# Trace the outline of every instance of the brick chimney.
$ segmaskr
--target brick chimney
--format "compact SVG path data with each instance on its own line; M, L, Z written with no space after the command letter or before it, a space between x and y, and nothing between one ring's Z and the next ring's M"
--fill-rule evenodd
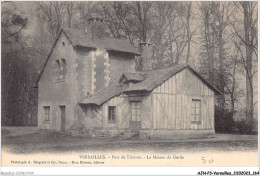
M105 28L104 26L102 17L94 13L92 13L87 20L87 22L86 26L85 31L88 37L93 40L93 38L94 40L97 36L98 38L103 37L103 36L105 32Z
M144 42L140 42L139 45L139 52L141 53L141 57L140 55L137 62L138 62L137 66L138 64L138 69L143 71L152 70L152 63L153 65L152 57L153 45L150 43Z

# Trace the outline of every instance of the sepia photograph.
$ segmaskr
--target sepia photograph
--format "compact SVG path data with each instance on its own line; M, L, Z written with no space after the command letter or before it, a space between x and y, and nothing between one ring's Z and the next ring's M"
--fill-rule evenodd
M41 1L1 1L1 167L19 167L23 166L38 167L103 167L107 166L146 167L189 167L254 167L259 166L258 147L258 1L253 1ZM259 170L250 171L240 168L244 175L259 175ZM229 172L223 170L216 174L241 175L241 172ZM196 175L202 175L206 173L192 172ZM26 175L38 174L33 172ZM2 170L1 174L8 174Z

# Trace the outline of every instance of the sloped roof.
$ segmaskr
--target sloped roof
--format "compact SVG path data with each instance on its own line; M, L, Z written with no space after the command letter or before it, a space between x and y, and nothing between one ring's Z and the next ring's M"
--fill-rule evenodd
M193 69L187 64L184 64L180 65L176 65L174 66L161 69L153 70L145 72L146 78L142 81L135 84L134 84L130 87L124 91L125 93L135 91L151 91L159 85L163 83L163 82L167 80L174 75L186 68L190 69L197 77L211 89L218 94L220 93L217 89L200 75Z
M109 37L104 37L102 38L97 38L93 41L99 46L103 46L106 50L111 51L119 51L123 52L137 54L135 55L140 55L137 48L133 47L130 43L130 42L124 39L113 38Z
M90 38L88 38L86 34L82 31L74 29L64 28L62 29L61 30L62 33L63 31L68 38L74 47L75 46L81 46L86 47L95 48L98 46L92 42Z
M107 50L116 51L118 51L140 55L137 48L133 47L130 43L130 42L124 39L119 39L110 37L94 38L93 42L89 37L88 39L87 34L82 31L73 29L65 28L61 30L63 30L71 42L73 46L80 46L84 47L97 48L102 47Z
M127 89L128 85L127 84L115 83L114 84L110 84L108 87L98 90L94 95L87 97L80 102L78 103L81 104L93 104L100 105L102 104L106 101L114 97L115 96L119 95L124 92L123 91Z
M145 78L145 74L143 73L136 73L126 72L125 74L124 72L119 81L120 83L124 77L125 78L129 81L133 81L138 82L143 81Z
M126 75L127 75L129 79L139 80L141 81L134 84L132 84L129 88L128 85L120 82L118 83L111 83L111 85L105 88L100 90L93 95L93 96L85 98L84 100L79 103L82 104L93 104L100 105L104 103L106 101L114 97L123 93L127 93L141 91L151 91L159 85L174 75L178 73L186 68L190 69L198 78L217 94L220 94L219 90L207 81L201 76L193 69L187 64L182 64L184 65L176 65L174 66L161 69L154 70L142 72L132 73L123 73L122 77L121 78Z

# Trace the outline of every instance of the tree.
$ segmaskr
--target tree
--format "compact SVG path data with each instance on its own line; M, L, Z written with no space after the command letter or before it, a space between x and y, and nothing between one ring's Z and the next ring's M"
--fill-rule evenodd
M84 30L85 29L86 21L90 14L94 12L99 12L98 3L96 2L91 1L88 1L84 2L77 2L75 6L75 14L73 20L74 27L73 25L73 27L80 30Z
M238 3L234 3L235 6L241 11L237 12L243 14L243 28L244 29L240 30L240 26L237 24L233 24L233 26L234 32L241 41L244 44L242 45L237 42L236 45L241 55L241 62L243 66L245 71L244 74L246 78L246 121L248 125L248 132L251 132L253 127L254 102L253 79L253 78L256 72L256 70L254 70L253 62L257 61L254 61L254 57L257 57L257 47L258 43L257 36L257 2L240 2Z
M194 31L190 31L191 9L191 3L169 2L101 2L101 6L106 20L105 21L113 37L120 38L125 38L129 40L131 44L137 46L138 41L154 43L154 57L158 59L153 63L154 67L163 67L166 65L171 65L179 63L180 57L184 52L188 44L187 55L188 58L190 55L190 49L191 39Z
M154 56L156 59L154 64L156 68L159 68L164 66L166 62L172 63L174 59L173 58L173 50L171 46L172 46L169 40L169 33L170 19L173 18L177 17L172 14L176 14L175 8L176 6L176 2L154 2L154 7L153 11L155 12L152 18L154 19L153 21L154 31L152 34L152 39L151 39L154 44ZM168 60L165 60L165 58L168 58Z
M226 59L225 55L225 41L226 43L225 36L225 32L227 28L228 22L229 24L229 19L231 15L230 3L224 2L212 2L212 12L213 18L211 23L210 24L216 38L218 47L218 61L219 59L218 68L218 78L219 78L218 82L218 87L219 89L222 93L220 97L220 102L219 104L221 109L224 109L225 103L225 84L226 78L225 78L227 70L226 72L225 68L226 70L225 59Z
M51 1L49 2L36 2L37 8L39 11L43 13L41 17L46 21L48 25L49 31L51 35L52 42L54 42L64 22L63 21L65 6L64 2L61 2Z
M201 24L202 31L201 36L202 44L200 50L200 55L202 59L200 63L200 71L212 84L216 85L215 78L215 71L216 51L216 47L215 36L211 28L210 23L212 17L210 3L202 3L204 4L199 4Z
M135 4L136 8L134 8L134 13L136 14L137 18L137 29L136 34L140 40L140 41L147 42L147 40L149 33L151 29L151 24L150 26L151 21L150 16L150 10L152 6L153 2L147 2L149 1L144 2L136 1Z
M101 1L101 4L104 14L106 20L105 21L112 36L116 38L123 38L128 39L131 43L133 46L136 41L135 29L134 25L136 25L134 22L134 16L132 12L132 5L129 3L124 2L120 2L114 1L116 2L108 2L102 3Z
M2 76L1 82L2 86L2 125L26 125L28 116L29 110L38 105L36 104L32 105L31 102L37 100L36 92L32 90L33 79L35 79L35 68L30 61L30 50L28 50L27 40L28 38L24 32L29 22L29 20L23 16L21 14L17 9L15 3L2 3L2 37L2 46L1 44L2 51L1 55L2 59L2 68L1 72Z
M227 68L229 71L228 73L227 71L226 81L223 83L225 83L226 91L229 96L230 102L230 111L233 117L235 115L236 111L235 107L235 103L241 98L243 94L243 90L241 89L237 80L237 73L239 70L239 59L240 61L239 55L240 57L239 51L236 47L232 47L233 49L231 52L229 62L228 60ZM234 44L236 42L238 42L234 40Z
M231 34L228 33L228 26L230 21L230 17L232 13L232 11L230 7L230 3L226 2L210 2L200 6L202 16L203 28L204 30L202 34L204 44L202 47L202 54L207 57L205 67L201 68L207 70L208 76L209 81L216 85L222 94L219 97L218 102L220 109L224 109L226 101L225 102L225 97L228 93L226 89L227 89L227 81L229 76L228 69L227 70L229 60L229 56L226 51L229 44L227 42Z
M70 1L66 2L65 3L67 14L67 24L70 29L72 26L72 22L73 16L77 13L76 4L75 2L68 2Z
M147 42L149 37L149 39L150 39L149 35L152 29L151 18L151 11L153 3L154 2L101 2L101 5L104 12L104 14L106 18L106 23L112 35L117 38L126 38L134 45L138 42Z
M191 12L192 2L155 2L153 9L154 13L153 20L154 31L151 39L155 45L156 50L155 51L155 55L157 59L157 67L162 67L166 65L171 65L180 63L183 60L189 61L191 53L191 49L192 37L196 30L197 29L191 29ZM187 49L187 53L185 57L184 54Z
M188 46L186 59L186 63L189 63L190 62L191 48L191 39L192 37L190 29L190 23L191 15L192 1L188 2L186 2L187 6L187 10L186 21L187 21L186 30L187 34L186 34L188 39L187 46Z
M11 2L4 2L1 14L2 16L2 23L1 21L2 26L1 30L2 32L2 36L1 38L2 42L7 43L11 43L9 42L15 41L21 44L22 46L21 39L21 34L22 32L26 27L28 23L28 19L23 17L15 12L16 8L15 4L14 4Z
M189 63L191 54L191 49L192 37L197 29L195 28L191 30L191 20L195 18L192 17L192 2L177 2L175 8L176 14L172 14L174 18L170 18L170 33L169 38L172 45L171 51L172 55L172 64L177 64L181 62L181 58L184 58L186 63ZM186 56L185 55L185 50L187 51Z
M246 46L246 58L244 66L245 66L246 72L246 87L247 97L246 106L246 117L250 127L249 129L248 129L250 133L252 131L253 123L253 112L254 108L253 99L253 78L254 74L252 71L253 55L254 49L256 45L254 40L257 40L257 18L254 18L254 10L258 3L254 2L240 2L242 7L244 11L244 42Z

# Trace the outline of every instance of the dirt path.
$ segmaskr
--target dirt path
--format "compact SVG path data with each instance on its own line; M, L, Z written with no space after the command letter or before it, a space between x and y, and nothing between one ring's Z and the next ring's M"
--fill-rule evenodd
M157 139L123 139L119 137L95 138L83 136L72 136L65 133L47 132L39 132L37 128L29 127L4 127L2 130L2 146L5 150L16 153L26 153L49 152L69 152L85 150L86 151L124 151L122 150L133 151L173 151L177 152L182 151L231 151L240 151L257 150L257 135L240 135L218 134L209 136L205 138L169 140Z

